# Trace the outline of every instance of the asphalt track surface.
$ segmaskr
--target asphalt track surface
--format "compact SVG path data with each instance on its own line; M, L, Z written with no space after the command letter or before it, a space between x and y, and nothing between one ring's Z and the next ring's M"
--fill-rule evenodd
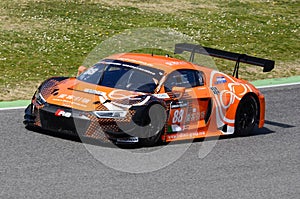
M244 137L219 139L211 152L203 158L198 158L199 149L203 141L199 140L193 143L184 154L177 161L162 169L148 173L135 174L118 171L107 167L92 156L86 149L82 143L67 137L59 137L26 130L22 124L23 116L23 110L0 110L0 131L1 135L0 146L1 161L0 166L0 198L282 198L300 198L300 108L299 104L300 92L300 85L293 86L261 89L266 97L267 108L266 123L264 129L255 129L252 136Z

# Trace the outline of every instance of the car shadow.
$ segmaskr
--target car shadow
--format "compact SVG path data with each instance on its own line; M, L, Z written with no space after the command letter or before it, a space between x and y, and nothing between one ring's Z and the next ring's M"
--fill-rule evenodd
M296 127L296 126L284 123L278 122L273 121L265 120L265 124L266 124L279 127L284 128L291 128Z
M274 131L266 127L260 128L259 129L256 125L253 130L251 134L243 136L234 135L230 135L226 136L228 135L220 136L221 137L218 139L222 140L231 139L245 137L249 137L258 136L265 135L269 134L276 133L276 131Z
M76 142L81 142L80 138L79 136L63 133L59 133L45 130L41 128L28 126L24 128L28 129L27 130L40 134L52 137L60 138L61 139L68 140Z
M245 137L249 137L265 135L275 133L277 132L266 127L260 128L259 128L256 126L255 126L252 133L248 135L245 136L229 135L220 136L212 137L209 138L210 140L215 139L223 140L230 139ZM265 119L265 124L272 126L274 126L282 128L291 128L296 127L296 126L289 124L274 121L266 120ZM201 142L208 138L198 138L199 139L194 139L194 142Z
M41 129L42 128L37 128L27 127L28 130L41 134L48 136L55 137L61 139L72 141L80 143L89 144L93 145L98 146L113 148L132 149L145 148L137 144L120 144L116 145L111 142L107 143L94 139L86 137L84 137L72 134L53 132ZM255 127L253 131L250 135L245 136L241 136L243 137L248 137L264 135L273 133L277 133L276 132L266 127L261 128ZM223 136L218 136L206 138L197 138L192 141L194 142L202 142L206 140L221 140L232 139L242 137L240 136L232 135L225 135ZM269 125L275 126L283 128L290 128L295 127L295 126L288 124L272 121L270 121L266 120L265 123ZM181 141L177 141L171 143L173 144L184 144L192 142L190 141L192 140L183 140ZM156 146L153 147L168 145L168 143L161 143Z
M55 131L49 131L41 128L35 127L25 127L27 130L43 135L60 139L71 141L84 144L88 144L98 146L114 148L118 147L119 148L129 148L127 149L136 148L141 148L140 146L132 144L122 145L116 145L111 142L102 142L101 140L93 139L94 138L83 137L75 134L54 132Z

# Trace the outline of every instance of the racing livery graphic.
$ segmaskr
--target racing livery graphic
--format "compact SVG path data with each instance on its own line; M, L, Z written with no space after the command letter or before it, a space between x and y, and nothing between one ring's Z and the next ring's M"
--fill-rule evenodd
M112 55L100 61L90 68L79 67L77 77L53 77L43 82L36 91L29 106L25 110L24 123L28 128L40 128L50 131L61 133L67 133L100 140L104 142L125 143L139 143L144 146L153 146L160 141L167 142L178 140L191 139L204 137L234 134L242 136L250 134L256 124L260 128L264 126L265 108L265 100L261 92L248 82L238 78L239 63L245 63L263 67L264 72L271 71L274 67L274 61L251 56L208 48L192 44L181 43L175 45L175 53L180 54L184 52L190 52L190 58L189 62L165 56L136 53L127 53ZM232 76L193 63L195 54L201 54L236 61L234 72Z

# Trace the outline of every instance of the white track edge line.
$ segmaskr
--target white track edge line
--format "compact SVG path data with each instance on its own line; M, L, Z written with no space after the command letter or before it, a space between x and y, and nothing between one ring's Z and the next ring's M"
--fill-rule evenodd
M20 109L24 109L28 106L22 106L18 107L12 107L4 108L0 108L0 112L2 110L13 110Z
M279 87L288 86L299 85L300 83L300 82L295 82L297 83L289 83L283 84L279 84L264 86L256 86L256 88L261 89L266 88L270 88ZM4 108L0 108L0 112L2 110L10 110L25 109L26 107L27 106L23 106L19 107L12 107Z
M296 82L294 83L277 84L273 85L261 86L257 86L255 87L259 89L268 88L279 87L288 86L299 85L300 83L300 82Z

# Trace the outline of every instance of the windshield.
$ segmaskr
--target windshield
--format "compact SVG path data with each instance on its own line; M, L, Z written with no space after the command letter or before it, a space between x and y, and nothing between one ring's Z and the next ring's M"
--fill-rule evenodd
M164 74L163 70L159 70L154 68L117 60L104 60L91 67L80 75L76 79L86 82L103 86L133 91L149 93L153 93L158 83Z

